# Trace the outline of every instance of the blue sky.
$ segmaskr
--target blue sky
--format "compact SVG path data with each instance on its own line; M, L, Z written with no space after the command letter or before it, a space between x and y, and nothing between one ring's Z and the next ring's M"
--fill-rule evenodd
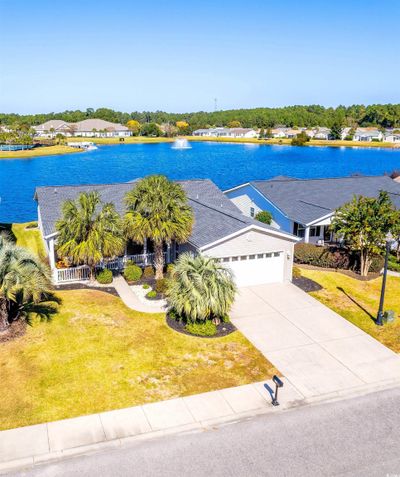
M339 104L400 102L400 69L399 32L400 4L399 0L305 1L288 0L281 2L267 0L247 2L233 0L141 1L70 0L66 2L9 0L0 0L0 42L2 50L0 72L0 111L26 113L107 107L129 112L136 110L162 110L178 112L213 109L216 97L219 109L317 103L329 106Z

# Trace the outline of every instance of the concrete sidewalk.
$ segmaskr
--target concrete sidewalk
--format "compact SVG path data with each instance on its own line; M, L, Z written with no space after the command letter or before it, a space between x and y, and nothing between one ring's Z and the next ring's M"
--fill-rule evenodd
M164 313L165 309L156 305L149 305L142 303L136 295L132 290L122 275L119 275L113 278L113 285L119 296L126 306L132 309L140 312L151 313Z
M271 403L271 397L274 387L273 382L267 381L231 388L123 409L9 430L0 432L0 473L12 469L83 453L120 445L133 439L155 437L169 433L210 428L214 423L240 419L246 416L278 410ZM284 410L301 402L303 398L290 383L285 380L285 384L279 396L280 408Z
M241 288L232 312L232 322L280 371L296 388L305 398L332 392L348 390L353 387L367 384L378 385L382 382L400 379L400 357L367 334L292 284L272 284Z

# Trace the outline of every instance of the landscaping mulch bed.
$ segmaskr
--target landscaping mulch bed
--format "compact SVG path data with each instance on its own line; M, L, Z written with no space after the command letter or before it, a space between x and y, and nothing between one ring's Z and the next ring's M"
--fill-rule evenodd
M175 319L171 317L167 314L166 318L166 322L169 327L178 332L192 337L203 338L217 338L229 335L238 329L230 322L226 323L220 323L217 327L217 333L212 336L201 336L190 333L184 328L186 324L182 321L180 322Z
M1 333L0 334L0 343L4 343L15 339L24 335L26 331L27 323L23 320L18 320L13 322L7 330Z
M364 277L357 273L351 270L342 269L336 268L329 268L319 267L311 265L305 264L295 263L295 266L301 269L301 268L320 271L328 271L340 273L356 279L362 281L367 281L375 279L380 276L380 272L374 273L369 273L367 277Z
M321 285L314 281L308 278L304 277L295 277L292 279L292 283L307 293L321 290L323 288Z
M54 286L55 290L77 290L86 289L100 291L105 292L117 297L119 296L117 292L114 287L96 286L92 286L80 283L73 283L69 284L66 284Z

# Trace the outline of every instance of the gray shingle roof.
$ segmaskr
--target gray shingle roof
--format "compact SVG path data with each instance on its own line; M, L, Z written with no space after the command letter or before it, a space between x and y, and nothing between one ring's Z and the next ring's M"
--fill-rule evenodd
M377 197L380 191L384 190L388 192L392 201L396 207L400 209L400 185L387 176L353 176L353 177L299 180L287 179L276 179L261 181L254 181L250 183L257 189L289 218L302 224L307 224L329 214L342 205L352 199L354 195L361 195L369 197Z
M195 221L192 234L189 240L194 246L199 248L214 242L254 224L269 230L277 232L274 228L244 216L211 180L189 180L187 181L176 181L182 185L188 197L189 204L194 211ZM43 231L45 236L55 233L55 223L60 218L62 205L65 200L77 198L81 192L98 191L103 202L113 202L118 213L122 215L125 210L124 197L138 179L131 182L115 184L91 185L38 187L35 193L35 198L39 204ZM292 235L286 234L290 240Z

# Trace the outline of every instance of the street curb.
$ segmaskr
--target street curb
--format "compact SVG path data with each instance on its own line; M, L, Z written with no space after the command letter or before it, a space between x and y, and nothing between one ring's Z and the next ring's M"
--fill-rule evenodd
M136 435L102 441L97 443L69 448L31 456L0 463L0 476L12 471L31 469L38 465L49 464L74 457L94 454L105 450L122 449L141 442L171 436L199 432L205 432L216 428L251 419L255 417L272 413L293 411L300 408L315 406L366 395L395 388L400 386L400 380L390 380L378 384L354 387L345 391L336 392L314 397L291 401L278 407L269 406L245 412L241 412L218 418L210 419L160 430L146 432Z

